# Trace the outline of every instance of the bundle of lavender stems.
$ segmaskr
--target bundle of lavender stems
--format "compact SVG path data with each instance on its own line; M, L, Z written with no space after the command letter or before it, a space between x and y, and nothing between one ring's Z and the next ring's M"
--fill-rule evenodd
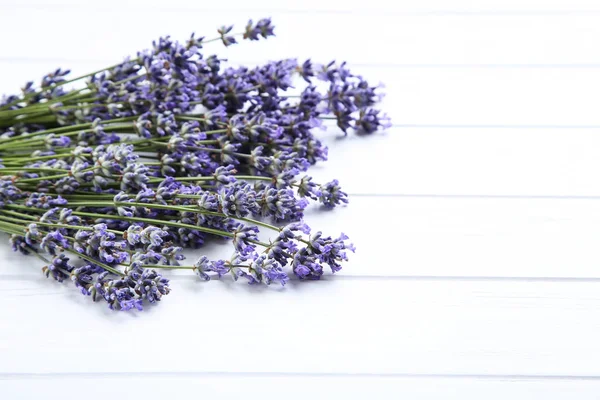
M354 248L345 234L334 237L312 231L303 221L303 211L313 201L328 209L349 202L337 180L319 184L305 173L311 165L327 159L327 149L312 133L324 125L323 120L333 120L342 131L370 134L387 127L390 120L373 106L382 98L378 89L336 62L321 65L287 59L252 68L224 66L224 60L204 54L205 44L232 46L239 40L253 41L275 35L270 18L250 23L238 34L229 26L220 28L215 39L192 36L183 44L163 36L148 49L118 64L70 80L69 71L60 69L43 77L39 88L29 81L18 95L3 97L0 107L0 231L9 235L13 250L44 260L44 275L60 282L71 280L81 293L116 310L142 310L145 303L156 303L171 291L163 269L187 269L203 280L229 275L252 284L285 284L293 274L301 280L318 280L327 268L336 273ZM233 247L230 259L216 261L203 256L193 263L184 262L183 248L199 248L215 238L229 239Z

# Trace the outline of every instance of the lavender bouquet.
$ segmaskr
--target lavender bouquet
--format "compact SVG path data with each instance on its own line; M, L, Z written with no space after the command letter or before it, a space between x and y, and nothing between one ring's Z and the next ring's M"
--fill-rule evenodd
M59 69L43 77L39 88L29 81L20 94L2 98L0 105L0 231L8 233L14 250L43 259L45 275L59 281L71 280L84 296L106 301L112 310L142 310L144 302L154 303L170 292L169 282L157 269L189 269L203 280L228 275L255 284L287 283L291 273L302 280L320 279L326 266L336 273L352 247L344 233L336 238L312 231L302 220L304 210L310 202L318 202L328 209L349 201L336 180L320 185L304 174L311 165L327 159L327 149L311 132L323 126L323 120L333 120L345 134L350 129L367 135L387 126L388 118L373 107L380 98L379 90L351 72L342 64L313 65L312 61L280 60L253 68L223 66L224 60L204 54L204 46L216 41L230 47L239 39L253 41L275 35L269 18L254 23L250 20L243 33L233 34L231 25L219 28L215 39L192 36L184 44L163 36L148 49L118 64L70 80L68 70ZM185 265L182 248L200 248L211 237L231 239L233 254L228 260L210 260L204 255L193 264ZM259 240L259 229L273 232L268 241Z

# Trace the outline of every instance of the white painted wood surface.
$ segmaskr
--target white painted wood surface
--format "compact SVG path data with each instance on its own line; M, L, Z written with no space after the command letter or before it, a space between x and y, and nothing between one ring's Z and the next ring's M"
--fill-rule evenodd
M387 133L368 138L352 136L340 141L333 130L323 135L330 146L330 160L311 171L319 181L338 177L352 197L350 206L330 212L311 209L306 217L312 225L332 233L345 231L359 248L343 273L320 282L259 289L227 281L203 283L184 273L172 273L174 291L157 307L139 314L111 313L101 305L94 306L70 286L61 286L42 277L38 261L13 254L4 242L0 249L0 399L137 397L142 398L299 398L520 399L597 399L600 392L600 256L596 250L600 231L600 3L596 1L467 1L296 1L255 0L208 4L183 0L157 1L0 0L0 92L6 93L60 65L84 73L120 59L166 33L182 39L192 31L208 35L220 24L241 23L250 17L272 16L277 26L275 39L215 51L239 64L291 56L346 60L368 79L388 85L383 106L395 123ZM226 245L209 249L211 256L226 251Z

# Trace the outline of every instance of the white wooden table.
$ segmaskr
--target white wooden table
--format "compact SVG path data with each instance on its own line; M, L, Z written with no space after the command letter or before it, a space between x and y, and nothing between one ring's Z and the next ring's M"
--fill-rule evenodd
M333 130L323 136L330 147L330 161L311 170L317 181L338 178L352 196L350 206L330 212L311 209L307 221L332 234L347 232L359 249L342 273L319 282L258 289L226 280L201 283L188 274L173 274L173 292L158 306L142 313L113 313L75 291L42 277L38 260L13 254L5 240L0 245L0 399L217 398L303 399L307 398L508 399L596 399L600 397L600 197L600 2L591 0L511 1L284 1L269 0L210 2L178 0L156 1L0 0L0 93L16 91L22 83L61 65L81 74L120 60L164 34L183 39L192 31L209 36L217 26L272 15L278 36L272 40L213 50L235 62L251 64L284 57L312 57L315 61L344 60L365 77L388 85L383 106L396 124L388 132L367 138L352 136L340 141Z

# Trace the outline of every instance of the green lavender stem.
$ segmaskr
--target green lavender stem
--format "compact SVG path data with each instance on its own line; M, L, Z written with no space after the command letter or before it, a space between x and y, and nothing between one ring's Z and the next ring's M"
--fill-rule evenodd
M179 269L184 270L194 270L198 268L194 266L181 266L165 265L149 264L145 264L139 266L142 268L165 269L171 269L175 270ZM247 265L230 264L228 267L231 271L232 268L251 268L251 266Z
M153 209L162 209L183 212L188 212L197 213L205 215L215 216L234 219L264 227L278 232L282 229L273 225L252 219L244 218L217 212L210 211L199 208L194 208L182 206L167 205L150 203L124 202L91 202L86 201L82 202L71 202L67 205L74 207L80 206L91 207L111 207L124 206L143 207Z
M99 266L107 271L119 276L125 276L125 274L112 267L93 258L86 255L67 248L63 248L63 251L68 252L81 258L95 265Z
M37 218L33 217L36 221L26 221L29 223L34 223L38 225L50 227L55 228L62 228L82 230L92 231L96 229L88 226L72 225L56 223L43 222L38 220ZM0 219L7 221L21 223L26 222L19 219L5 216L0 216ZM12 215L17 214L21 218L28 218L32 217L26 214L13 212ZM121 235L123 234L123 231L114 230L106 229L106 231L116 234ZM6 213L7 210L0 210L0 213Z
M140 65L141 58L137 57L132 59L123 61L118 63L83 75L67 80L58 83L49 87L41 89L32 93L27 94L22 97L0 107L0 111L6 110L15 105L25 102L46 91L55 89L55 88L79 81L86 78L91 77L97 74L117 68L126 63L131 63ZM209 40L202 41L202 45L222 40L220 36ZM244 33L235 33L231 36L240 36ZM88 89L87 87L78 90ZM141 75L137 77L144 77ZM122 83L121 81L116 83Z
M73 211L71 215L76 215L85 217L118 220L133 222L141 222L156 225L170 226L178 228L186 228L225 237L234 238L235 234L228 232L210 228L166 220L155 219L135 217L129 217L117 215L113 215L101 214L77 211ZM22 210L42 213L46 211L15 204L7 204L6 207L15 210ZM269 244L258 241L250 241L253 243L265 247L269 247Z
M29 138L35 136L45 135L51 133L58 133L67 132L75 130L90 128L94 124L90 123L86 123L84 124L79 124L60 127L39 131L31 133L25 136L14 136L10 138L0 139L0 144L2 144L23 139L24 137ZM102 121L102 125L119 122L125 122L134 120L138 118L138 116L133 116L131 117L124 117L115 119L107 120Z

